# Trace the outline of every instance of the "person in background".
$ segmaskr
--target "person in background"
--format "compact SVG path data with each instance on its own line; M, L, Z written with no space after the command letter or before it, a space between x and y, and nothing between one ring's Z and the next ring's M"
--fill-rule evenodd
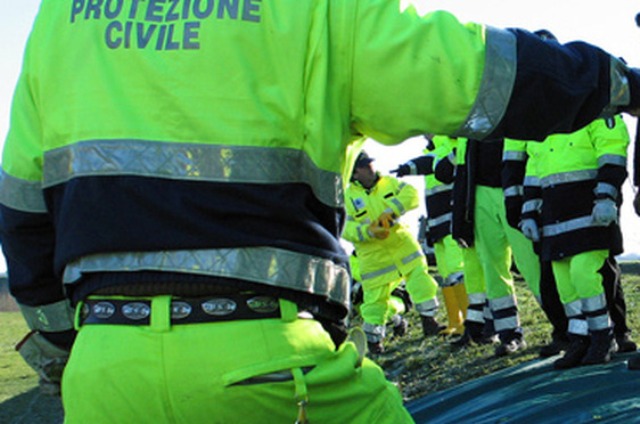
M606 269L614 255L622 253L622 235L620 230L618 209L622 202L621 187L627 176L626 159L629 137L626 125L620 116L595 120L588 126L570 134L551 135L542 143L527 143L528 156L520 227L525 235L535 242L540 242L541 259L551 263L559 294L568 320L568 335L570 344L562 357L554 362L554 367L560 369L608 362L611 353L617 349L609 310L614 300L607 301L605 286L614 287L614 282L603 284ZM624 319L618 336L623 342L628 331Z
M462 24L450 13L438 11L422 15L396 0L315 0L255 2L209 2L210 8L186 7L176 14L175 3L126 0L119 2L43 1L31 30L15 92L0 174L0 228L10 287L32 332L18 348L45 383L61 384L66 423L167 422L196 423L215 417L222 422L320 422L325 423L412 422L399 393L376 364L362 356L357 344L346 340L345 321L350 308L348 258L339 241L345 219L343 191L354 160L366 136L391 146L425 132L473 138L543 139L549 134L575 131L597 118L619 112L640 113L640 74L600 48L581 42L552 45L521 29L500 29L475 23Z
M359 309L364 322L363 328L367 337L369 349L373 354L383 352L383 341L385 337L385 325L396 312L390 306L391 293L395 287L393 283L399 276L405 280L407 291L420 316L424 336L433 336L443 329L434 318L438 310L437 291L437 284L428 272L428 265L419 243L411 233L409 228L399 220L405 213L416 208L419 203L417 191L413 186L388 175L382 175L373 168L373 159L364 151L359 154L354 166L351 182L346 188L345 197L347 220L342 237L353 244L358 254L358 261L363 293L363 303Z
M386 325L391 324L393 337L401 337L405 335L409 324L403 315L405 314L412 308L413 304L404 285L404 281L399 274L397 279L390 283L392 290L388 302L388 306L390 318ZM361 279L359 260L357 254L354 248L349 258L350 268L352 279L352 288L351 292L352 306L352 318L360 314L360 309L364 301L364 295L362 287L362 277ZM374 345L374 349L380 347Z
M464 321L468 304L467 295L464 284L464 267L462 250L451 236L451 198L452 184L445 184L435 178L433 168L434 157L432 154L440 145L444 147L450 142L449 137L441 136L425 135L427 146L422 156L410 160L391 171L399 177L410 175L424 175L425 183L426 227L426 242L434 248L437 269L442 278L441 287L448 318L448 326L439 334L461 336L464 332Z

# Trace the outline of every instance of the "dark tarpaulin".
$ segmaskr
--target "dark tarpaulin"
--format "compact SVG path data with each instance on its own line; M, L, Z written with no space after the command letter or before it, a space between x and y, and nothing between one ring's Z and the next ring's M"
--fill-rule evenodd
M631 354L615 355L610 364L580 367L562 371L553 370L552 363L557 357L533 361L494 373L408 403L407 407L417 424L506 423L605 423L640 423L640 371L627 370L626 361Z

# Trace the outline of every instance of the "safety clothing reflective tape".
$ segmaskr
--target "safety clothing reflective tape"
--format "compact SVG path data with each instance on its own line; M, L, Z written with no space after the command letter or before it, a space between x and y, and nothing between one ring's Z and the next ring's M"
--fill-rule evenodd
M618 191L616 187L610 184L602 182L599 182L596 187L595 192L596 195L605 195L610 197L615 200L618 196Z
M610 154L606 154L599 157L597 161L599 167L606 165L610 165L626 167L627 161L625 156Z
M498 319L494 319L494 327L496 332L514 329L520 325L517 315L507 317Z
M515 296L505 296L503 297L489 300L490 309L494 311L510 308L517 306L517 302Z
M577 218L559 223L547 225L543 226L543 236L548 237L555 236L572 231L597 226L593 221L592 216L586 216Z
M43 186L48 187L63 183L72 178L81 176L132 175L161 178L239 183L279 184L284 183L307 183L319 200L332 207L341 207L344 202L343 183L340 174L320 169L303 150L284 148L159 142L150 140L90 140L59 148L45 153L45 160L48 165L45 169Z
M430 196L438 193L443 192L450 190L452 190L453 186L453 184L444 184L442 185L441 185L430 188L425 189L425 194L426 196Z
M526 152L522 151L505 151L504 150L502 159L505 161L511 160L512 161L524 161L528 158Z
M504 193L505 197L520 196L524 195L523 194L523 186L521 185L513 185L515 186L511 186L504 189Z
M39 181L29 181L13 177L2 170L0 173L0 203L4 205L20 211L35 213L45 213L47 210L42 190L42 183Z
M436 218L430 219L428 219L428 223L430 227L434 227L441 224L452 221L452 213L450 212Z
M545 188L553 185L576 182L594 180L597 176L597 169L588 169L586 170L572 171L549 175L544 177L540 179L541 183L541 186Z
M255 247L249 248L210 249L149 252L127 252L93 255L87 256L68 264L64 272L63 280L66 284L78 281L84 273L152 270L161 269L168 272L186 272L195 274L234 278L326 296L330 299L343 305L349 305L348 290L350 280L347 270L330 261L313 256L271 247Z
M69 330L74 328L74 318L75 312L68 300L64 300L50 304L32 307L26 305L18 304L28 326L32 330L37 330L47 332L59 332Z
M467 120L460 129L453 136L469 136L480 139L488 135L502 117L504 109L504 98L509 100L516 74L516 68L507 65L516 63L516 39L511 33L497 28L487 27L486 32L486 48L485 65L483 77L476 101L469 114Z
M570 319L568 326L568 332L572 334L587 336L589 328L586 319Z

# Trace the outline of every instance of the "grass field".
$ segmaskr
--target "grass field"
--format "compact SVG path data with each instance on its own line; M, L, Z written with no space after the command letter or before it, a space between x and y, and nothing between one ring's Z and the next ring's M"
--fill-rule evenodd
M405 401L410 401L520 363L536 359L538 348L549 340L551 328L540 309L522 281L518 281L516 285L519 302L519 308L528 348L510 357L497 358L493 357L493 347L485 346L459 350L451 348L448 341L440 338L422 339L418 316L414 311L409 313L410 326L408 334L402 338L388 340L385 353L376 358L390 380L396 383L402 392ZM0 424L59 424L62 419L62 410L58 399L38 394L36 376L23 362L13 347L27 331L19 312L0 312ZM623 281L628 313L627 318L635 341L640 342L640 263L623 264ZM442 309L438 320L446 322L445 313Z

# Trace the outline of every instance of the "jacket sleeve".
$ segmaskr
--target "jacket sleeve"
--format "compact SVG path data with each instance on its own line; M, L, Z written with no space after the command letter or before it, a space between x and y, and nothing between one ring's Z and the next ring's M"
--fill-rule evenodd
M621 195L621 187L628 175L627 168L627 150L630 142L628 130L622 118L619 115L613 118L603 119L599 119L593 122L587 129L590 133L590 137L594 145L598 162L597 186L594 193L597 199L609 198L618 202L622 202Z
M640 74L628 68L622 61L597 47L583 42L560 43L545 41L528 31L519 29L502 29L471 23L463 24L448 12L438 11L422 15L407 7L399 7L398 2L385 0L360 1L355 18L354 34L352 90L353 122L356 130L386 144L395 144L414 136L427 133L442 134L478 139L507 137L524 140L542 140L549 134L574 132L600 116L610 116L619 111L635 109L640 105Z
M0 176L0 235L4 254L10 271L8 276L10 292L15 298L31 330L40 332L55 344L69 346L73 336L73 314L72 309L64 294L61 279L54 272L55 233L51 217L46 208L42 184L42 136L40 130L40 121L27 74L23 71L17 85L12 106L10 130L5 143Z
M390 193L386 193L384 197L384 202L387 208L392 211L395 216L400 217L410 210L416 209L419 205L419 196L415 187L407 183L399 181L393 177L394 183L395 181L394 190Z
M535 220L541 226L541 213L543 205L541 181L537 169L537 159L536 155L530 152L540 146L536 143L532 144L530 142L527 146L528 158L525 170L525 175L523 183L523 200L521 214L521 219L526 219L530 218Z
M505 139L503 153L501 175L501 179L504 195L507 221L511 227L517 228L519 223L523 200L523 184L525 176L527 160L526 145L524 141L509 139Z

